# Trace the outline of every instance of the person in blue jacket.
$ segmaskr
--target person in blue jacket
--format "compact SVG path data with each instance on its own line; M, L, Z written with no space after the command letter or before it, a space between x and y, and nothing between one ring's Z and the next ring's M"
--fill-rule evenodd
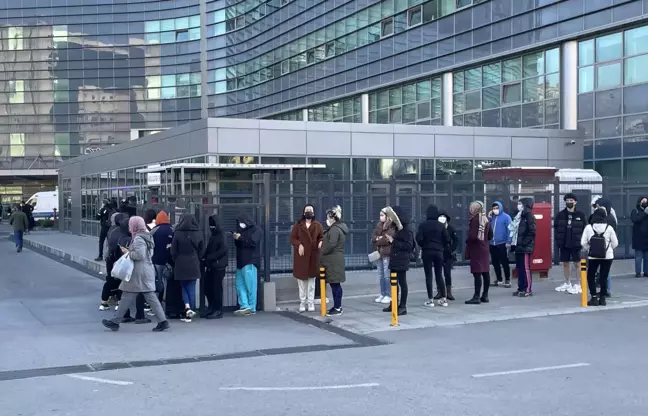
M511 217L504 211L502 203L496 200L492 205L492 209L489 213L490 226L493 231L493 238L490 242L490 254L496 277L496 281L491 284L498 287L502 282L504 287L511 288L510 278L511 274L508 257L508 252L511 242L511 238L509 230L509 226L512 221ZM504 281L502 275L502 268L504 276Z

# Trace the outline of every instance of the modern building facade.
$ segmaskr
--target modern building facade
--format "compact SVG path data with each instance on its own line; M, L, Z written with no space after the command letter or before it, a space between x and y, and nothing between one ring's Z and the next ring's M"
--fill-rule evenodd
M589 137L585 152L586 163L610 178L636 180L648 160L644 122L648 108L648 79L641 67L648 59L648 0L182 0L164 1L126 0L1 0L0 5L0 84L5 90L0 96L0 192L27 193L22 187L35 183L54 185L56 168L66 160L207 117L266 118L380 124L583 129Z

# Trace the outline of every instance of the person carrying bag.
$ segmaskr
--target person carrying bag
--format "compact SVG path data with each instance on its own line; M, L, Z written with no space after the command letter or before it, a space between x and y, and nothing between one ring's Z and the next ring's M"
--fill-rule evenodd
M588 306L606 306L606 297L608 278L614 257L614 250L618 245L618 240L614 228L607 223L607 210L604 208L598 208L591 217L592 223L586 226L581 239L581 244L583 248L588 254L589 263L587 271L587 275L588 285L591 297ZM600 291L597 298L597 282L600 286ZM599 271L598 282L596 275Z

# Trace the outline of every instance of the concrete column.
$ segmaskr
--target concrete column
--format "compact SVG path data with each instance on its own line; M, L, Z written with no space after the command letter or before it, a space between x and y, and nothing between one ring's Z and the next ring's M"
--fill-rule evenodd
M303 116L302 114L303 121L309 121L308 118L308 110L309 109L305 108L302 110Z
M361 95L361 119L363 124L368 124L369 122L369 97L367 93Z
M200 43L200 59L201 81L201 118L203 119L208 118L208 97L207 74L207 17L206 0L200 0L199 4L200 16L200 36L201 34Z
M578 41L566 41L561 48L561 84L560 88L561 116L561 129L577 130L577 122L578 94Z
M453 72L448 72L443 74L442 79L442 108L443 126L453 126Z

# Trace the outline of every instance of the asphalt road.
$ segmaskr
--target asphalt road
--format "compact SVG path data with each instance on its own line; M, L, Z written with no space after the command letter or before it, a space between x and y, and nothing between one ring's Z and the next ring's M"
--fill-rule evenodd
M81 416L95 414L176 416L249 415L416 415L429 414L485 416L501 415L584 416L600 414L645 415L648 396L645 392L648 363L646 351L648 308L635 309L383 333L378 337L388 345L349 347L350 339L273 314L264 314L263 329L275 335L256 338L252 335L261 329L234 319L221 321L217 327L184 327L156 337L144 336L144 331L134 327L114 335L93 324L95 311L87 316L89 321L71 323L38 320L27 328L15 328L7 317L0 318L0 356L17 353L24 360L32 356L39 358L20 368L43 368L56 361L56 365L94 361L87 358L97 344L113 342L111 349L122 349L124 357L138 350L150 355L173 344L176 356L185 356L194 336L209 330L213 352L219 352L218 344L229 343L235 351L257 350L278 341L287 349L280 354L177 364L154 363L148 366L84 373L7 379L0 382L0 414L8 416ZM93 279L28 251L16 256L8 243L0 242L0 310L6 312L19 303L24 306L47 297L43 290L52 290L52 296L80 305L96 305ZM77 337L78 342L65 345L69 357L63 362L54 360L56 353L41 342L29 343L29 330L41 337L64 330ZM9 341L18 332L24 339L21 347ZM0 372L11 375L14 368L0 363ZM306 352L290 352L290 346L306 345ZM307 352L310 344L330 347ZM239 335L246 342L230 344ZM85 304L79 299L91 297Z

